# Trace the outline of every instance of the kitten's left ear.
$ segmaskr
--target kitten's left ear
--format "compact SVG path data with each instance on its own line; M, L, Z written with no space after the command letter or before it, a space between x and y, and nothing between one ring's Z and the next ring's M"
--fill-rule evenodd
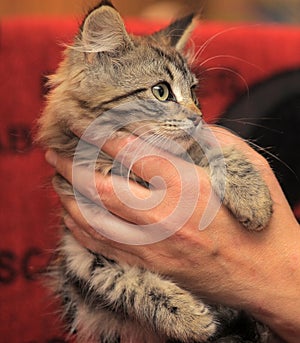
M192 13L182 18L175 21L165 28L157 32L152 36L159 40L162 39L173 47L175 47L177 51L182 51L187 43L190 36L197 23L197 15Z
M113 53L119 52L127 46L132 45L131 40L125 28L124 22L117 11L113 6L109 0L103 0L100 5L90 12L84 21L81 27L81 44L85 52L90 53L98 53L102 52Z

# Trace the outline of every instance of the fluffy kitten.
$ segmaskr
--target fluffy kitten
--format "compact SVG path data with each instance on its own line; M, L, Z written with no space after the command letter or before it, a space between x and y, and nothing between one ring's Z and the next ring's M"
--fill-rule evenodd
M134 133L174 153L179 154L168 139L185 149L196 163L209 171L215 191L238 220L249 230L260 230L267 224L272 212L272 201L267 188L256 169L237 151L231 148L222 152L208 148L205 156L193 137L194 130L202 131L201 113L194 91L197 84L196 78L191 72L183 53L193 21L193 15L182 18L161 31L149 36L139 37L128 34L118 13L109 1L104 1L87 15L72 46L66 49L64 59L56 73L50 80L52 88L45 111L40 120L38 140L46 147L54 149L61 155L73 158L79 138L71 131L83 132L96 118L100 118L99 137L107 136L120 125L120 131ZM80 245L65 228L58 250L58 256L51 266L51 274L55 294L61 299L64 317L70 333L76 334L79 342L92 342L113 343L120 342L121 337L130 337L138 342L172 343L211 342L227 343L242 342L267 342L268 330L245 313L221 306L206 304L198 296L180 288L170 280L143 269L127 266L90 251ZM101 151L96 164L97 170L107 174L111 171L113 161ZM57 192L73 195L72 187L61 176L55 175L54 182ZM223 157L226 165L226 188L219 187L221 178L218 163ZM138 108L127 112L120 106L131 101L138 103ZM85 156L80 162L87 162L91 156Z

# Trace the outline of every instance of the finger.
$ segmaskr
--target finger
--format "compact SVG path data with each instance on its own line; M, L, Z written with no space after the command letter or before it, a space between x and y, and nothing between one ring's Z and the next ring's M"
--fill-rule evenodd
M66 196L62 196L61 199L63 205L67 212L71 214L72 217L79 226L84 228L85 231L97 239L98 236L100 240L105 239L127 245L143 245L157 242L174 234L173 226L167 229L159 223L149 224L143 226L130 223L119 217L115 216L106 210L96 205L85 200L82 202L76 200L72 197Z
M90 169L86 167L76 166L71 159L62 157L53 150L48 150L45 155L46 161L55 168L57 172L61 175L79 192L94 202L101 203L99 196L99 194L96 189L95 184L94 173ZM110 187L109 178L99 174L99 184L105 185L109 189Z
M72 184L77 191L92 201L106 208L110 211L130 221L134 220L138 224L145 224L144 216L136 213L136 211L141 210L145 211L151 209L162 200L161 194L154 193L150 190L130 180L128 181L119 176L113 175L104 176L100 173L93 172L87 168L79 166L75 167L72 160L60 156L50 149L46 154L46 159L50 164L56 168L57 172Z
M94 183L95 185L94 176L94 172L86 167L76 166L71 159L63 157L58 154L52 150L48 150L45 155L45 158L48 163L55 168L57 172L61 175L80 192L87 197L92 200L97 201L98 194L94 194ZM110 178L99 173L98 178L99 184L102 184L109 189L110 187Z
M159 241L155 244L156 250L152 244L146 245L134 245L122 244L108 239L100 234L91 227L79 211L76 201L70 197L62 197L62 202L66 211L69 214L64 217L65 224L69 229L80 244L94 252L103 254L104 256L136 266L144 267L155 270L157 261L161 259L169 256L171 260L165 265L160 267L166 271L166 273L173 269L172 262L173 261L172 256L180 254L183 242L187 239L183 231L177 239L176 236L170 236L168 240ZM189 237L191 233L187 232L187 237Z
M187 170L187 162L169 153L168 152L150 144L139 137L126 133L119 133L121 134L108 139L104 143L102 139L99 143L95 138L85 135L81 136L81 139L85 140L89 143L97 146L106 153L135 173L138 176L149 183L155 188L159 188L162 183L160 182L156 183L157 179L159 175L166 185L172 185L174 181L180 179L182 176L182 171ZM204 171L202 175L204 179L206 175ZM78 131L76 135L80 135ZM201 174L201 170L199 170L199 174ZM175 141L174 144L178 144Z
M155 182L155 177L160 176L167 185L173 182L178 176L178 169L184 169L186 162L179 158L155 146L151 145L138 137L128 136L126 137L118 137L108 140L102 147L103 151L114 158L131 170L142 179L150 183L154 187L159 187Z
M147 189L132 181L127 181L120 177L114 175L104 176L99 173L93 173L87 168L81 166L74 168L71 160L56 155L50 150L45 157L49 160L55 160L55 166L58 172L66 178L75 188L78 192L88 198L93 202L107 209L126 221L140 225L147 225L146 231L148 235L147 242L152 241L151 234L155 237L165 238L168 234L167 230L164 235L159 228L159 224L166 225L167 221L174 230L179 229L188 217L192 215L192 211L198 199L200 187L202 191L201 199L204 203L206 193L210 194L210 186L207 175L203 173L204 174L199 182L199 174L202 170L196 170L194 165L184 162L184 167L179 171L179 175L174 176L173 185L173 189L167 189L163 186L159 189L153 190ZM170 176L169 169L163 172ZM145 242L145 237L141 237L140 241ZM153 231L149 230L149 225L152 225ZM80 202L80 197L76 200ZM153 227L156 223L157 227Z
M174 156L156 147L133 135L126 133L122 133L112 138L106 139L104 142L103 139L98 140L92 136L85 134L82 137L78 131L73 133L88 143L95 145L100 149L118 161L144 180L150 183L155 176L160 175L163 171L168 170L168 173L165 174L163 178L166 181L176 179L176 168L172 167L177 163L180 163L180 159L176 160ZM151 168L147 168L150 164Z
M91 226L86 219L79 207L77 202L74 197L66 196L62 195L64 196L61 196L61 202L63 207L69 215L68 217L68 215L64 217L64 221L68 221L66 223L68 227L72 228L72 224L76 223L88 236L100 241L104 241L107 239L102 235L101 235L91 227Z
M101 237L98 237L98 239L93 238L92 235L87 232L87 230L82 227L78 227L80 226L74 221L70 215L65 215L64 218L64 223L68 229L72 232L73 235L80 244L81 245L95 252L99 252L103 250L103 247L104 243L100 243L105 240Z
M148 207L152 208L150 198L152 191L133 181L125 179L114 174L105 176L100 173L91 170L83 166L76 166L71 159L65 158L59 155L54 150L48 150L45 155L46 161L55 168L57 172L61 175L81 193L91 200L101 205L105 204L105 207L112 211L117 207L123 208L123 205L119 203L122 194L124 195L129 194L133 196L133 200L129 197L124 199L125 203L130 204L134 203L133 208L138 209L139 208L145 210L145 203L143 206L139 206L137 202L147 199ZM157 174L153 172L152 176L157 176ZM168 177L171 174L168 169Z
M74 237L79 243L82 246L96 253L98 253L108 258L112 259L116 261L122 261L123 263L127 263L131 265L138 265L143 266L143 262L141 258L134 254L135 249L134 245L130 250L128 249L123 249L128 247L108 240L102 237L94 231L93 234L89 234L85 229L77 224L69 214L64 217L64 222L66 226L71 232Z

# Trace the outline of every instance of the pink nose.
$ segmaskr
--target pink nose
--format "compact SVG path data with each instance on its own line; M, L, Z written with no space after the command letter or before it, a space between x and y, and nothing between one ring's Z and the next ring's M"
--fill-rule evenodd
M199 115L195 114L188 117L188 119L192 121L194 125L194 126L198 126L198 125L201 121L202 117Z

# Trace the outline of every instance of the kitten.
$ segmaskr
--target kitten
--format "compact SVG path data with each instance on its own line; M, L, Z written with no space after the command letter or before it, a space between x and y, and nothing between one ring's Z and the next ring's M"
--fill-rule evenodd
M194 138L192 133L197 130L201 133L203 123L195 92L197 80L189 68L183 51L193 24L193 15L186 16L160 31L145 37L129 35L119 14L108 0L102 2L87 15L75 39L74 44L66 49L64 59L57 71L50 81L52 88L46 108L39 122L38 140L46 147L53 149L63 156L74 157L79 138L72 132L82 132L96 119L100 118L99 137L108 136L117 126L123 134L131 132L176 154L184 156L173 146L178 145L188 152L196 163L209 171L215 191L238 220L249 230L260 230L267 224L272 213L272 202L268 189L258 173L242 154L231 148L221 152L206 145L205 155ZM120 342L121 337L129 337L137 342L173 343L210 342L228 343L241 342L268 342L268 329L243 312L217 305L207 304L197 296L179 287L170 280L143 269L127 266L90 251L80 245L65 228L59 247L56 260L51 264L51 274L54 292L61 300L64 318L71 334L76 334L78 342L92 342L113 343ZM109 156L100 151L95 168L104 174L111 172L113 162ZM57 193L73 195L73 187L58 174L53 179ZM223 157L226 165L226 188L221 190L218 163ZM138 108L131 111L122 111L128 102L138 103ZM91 155L80 160L87 163ZM142 182L131 173L130 177Z

